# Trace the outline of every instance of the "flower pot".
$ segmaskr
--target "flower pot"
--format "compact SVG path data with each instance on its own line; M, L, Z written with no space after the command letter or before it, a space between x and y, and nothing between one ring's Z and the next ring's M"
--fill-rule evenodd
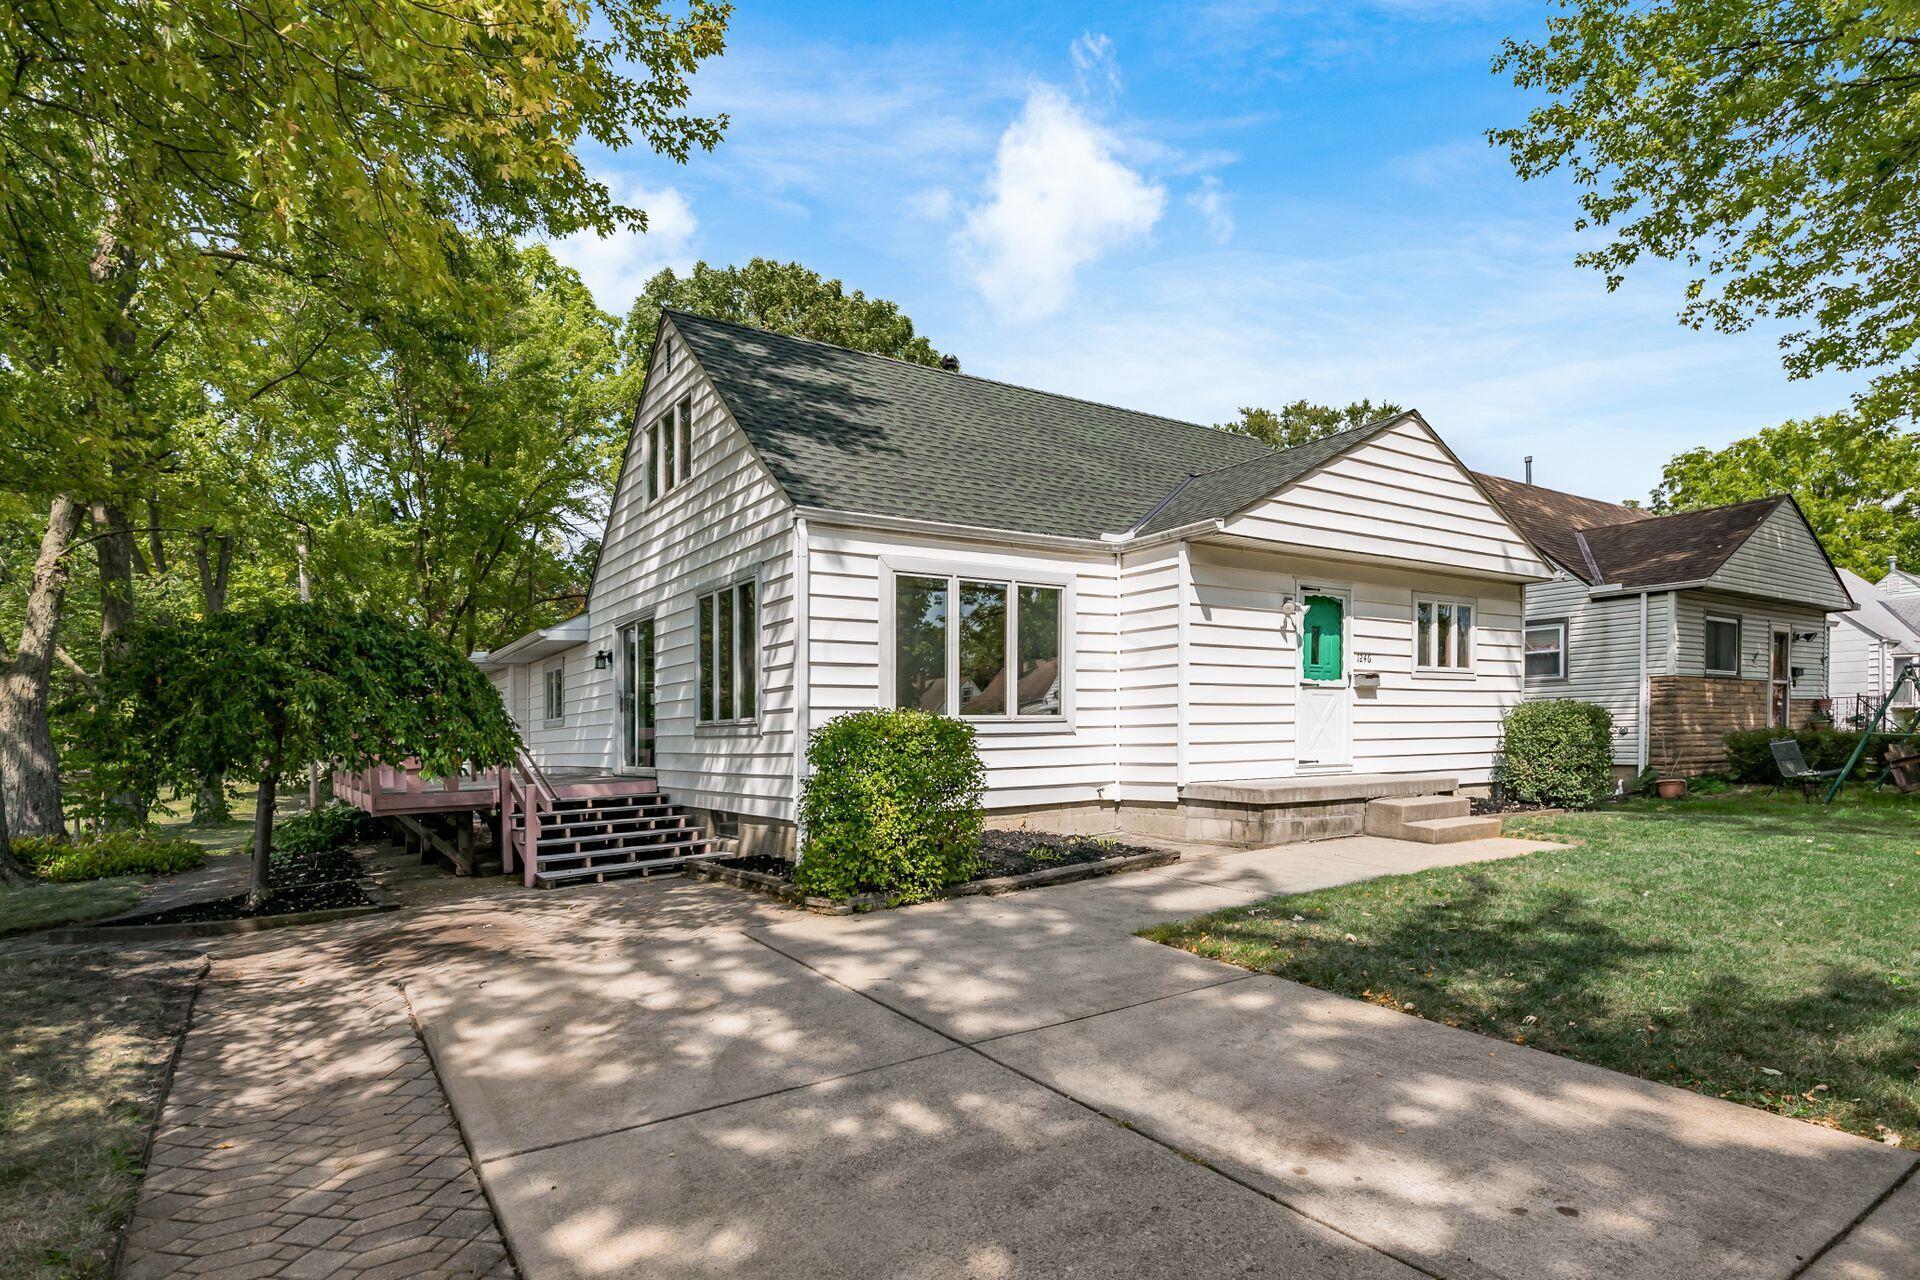
M1660 778L1655 783L1655 792L1658 797L1664 799L1675 799L1683 797L1687 790L1687 781L1683 778Z

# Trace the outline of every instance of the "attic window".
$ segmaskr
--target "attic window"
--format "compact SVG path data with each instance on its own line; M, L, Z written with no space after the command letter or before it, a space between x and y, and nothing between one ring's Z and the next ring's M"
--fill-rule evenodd
M692 458L691 395L685 396L667 412L655 419L650 428L645 446L647 453L647 495L650 502L665 496L690 476Z

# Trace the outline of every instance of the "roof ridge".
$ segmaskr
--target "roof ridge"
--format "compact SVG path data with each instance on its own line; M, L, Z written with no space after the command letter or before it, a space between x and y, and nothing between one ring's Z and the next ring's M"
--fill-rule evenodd
M792 334L678 308L662 306L662 313L691 318L704 323L714 324L899 365L914 369L935 372L947 377L958 378L1154 420L1172 426L1209 433L1222 438L1252 440L1248 437L1224 429L1170 416L1079 396L943 368L874 352L865 351L818 339Z
M1603 525L1584 526L1582 531L1600 531L1617 529L1680 518L1732 511L1747 507L1765 505L1778 506L1791 498L1791 494L1781 493L1755 499L1742 500L1738 502L1691 508Z

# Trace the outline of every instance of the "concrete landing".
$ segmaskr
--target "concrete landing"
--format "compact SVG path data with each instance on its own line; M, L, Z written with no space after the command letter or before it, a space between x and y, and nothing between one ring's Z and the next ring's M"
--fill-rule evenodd
M1457 776L1438 774L1361 774L1357 773L1189 784L1181 790L1181 799L1233 804L1277 806L1398 797L1449 794L1459 789Z

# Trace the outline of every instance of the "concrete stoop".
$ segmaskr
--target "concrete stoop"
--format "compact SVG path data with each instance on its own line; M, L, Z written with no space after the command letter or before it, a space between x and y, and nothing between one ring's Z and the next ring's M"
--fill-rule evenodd
M1457 794L1379 798L1366 802L1364 814L1364 830L1367 835L1431 844L1455 843L1500 836L1502 822L1497 816L1471 816L1469 798Z

